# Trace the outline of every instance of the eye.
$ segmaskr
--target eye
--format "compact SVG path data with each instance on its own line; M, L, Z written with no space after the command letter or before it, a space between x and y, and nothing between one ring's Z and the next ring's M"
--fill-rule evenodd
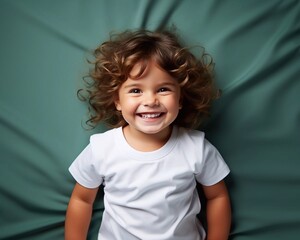
M165 92L170 91L170 89L165 87L163 87L159 89L158 92Z
M131 89L129 92L129 93L133 93L136 94L141 93L141 90L136 88L135 89Z

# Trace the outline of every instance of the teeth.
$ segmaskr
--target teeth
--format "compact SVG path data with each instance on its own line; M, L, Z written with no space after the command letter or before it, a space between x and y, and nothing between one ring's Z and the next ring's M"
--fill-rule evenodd
M156 118L160 116L160 113L155 113L157 114L141 114L141 117L144 118Z

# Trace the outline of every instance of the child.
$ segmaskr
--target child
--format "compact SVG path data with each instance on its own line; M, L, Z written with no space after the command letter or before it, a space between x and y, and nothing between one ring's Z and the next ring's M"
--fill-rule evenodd
M201 120L208 114L211 103L216 97L218 92L213 85L211 70L212 62L204 63L205 53L199 61L185 48L180 45L175 34L168 31L152 32L144 30L132 31L128 31L112 37L95 50L95 68L89 73L92 81L89 85L87 98L94 112L89 121L94 125L102 121L115 128L103 133L91 136L89 145L85 148L72 164L69 170L77 182L72 194L66 215L65 234L66 239L73 240L86 238L96 194L100 185L104 185L104 202L105 208L98 236L100 240L200 240L204 239L215 240L228 239L231 217L229 197L223 180L230 171L218 152L204 137L204 132L191 129L198 127ZM197 182L201 184L207 201L207 236L201 223L196 216L200 211L201 207L196 186Z

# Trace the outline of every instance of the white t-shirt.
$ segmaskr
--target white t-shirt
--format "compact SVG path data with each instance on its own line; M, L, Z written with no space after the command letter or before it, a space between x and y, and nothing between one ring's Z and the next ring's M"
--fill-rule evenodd
M127 143L121 128L112 129L106 132L91 136L89 144L79 155L69 168L70 172L78 183L88 188L95 188L104 184L104 204L105 208L99 233L98 239L107 240L201 240L205 238L205 231L196 216L200 211L201 206L196 187L196 181L207 186L215 184L221 180L229 173L229 169L216 148L205 139L203 132L181 128L174 126L170 139L162 148L151 152L141 152L134 149Z

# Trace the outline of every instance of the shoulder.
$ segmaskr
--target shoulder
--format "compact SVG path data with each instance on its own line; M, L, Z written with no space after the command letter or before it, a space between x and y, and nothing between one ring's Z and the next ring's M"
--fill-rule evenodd
M193 167L197 180L202 184L207 186L212 185L223 179L230 171L227 165L219 152L215 146L208 141L205 137L205 133L201 131L182 128L179 128L179 133L182 139L182 145L181 149L185 149L188 154L188 160Z
M199 158L204 161L208 158L206 157L212 154L213 155L219 155L219 153L215 146L208 141L205 137L205 133L203 131L191 129L184 128L180 127L178 131L179 144L183 146L181 147L190 153L195 153L197 156L199 162Z
M91 135L90 140L90 146L92 151L95 156L99 156L99 154L103 154L104 150L110 149L114 147L120 134L121 130L121 128L115 128L104 132Z
M177 134L178 150L179 148L181 152L184 152L188 154L190 160L192 161L199 162L197 163L202 162L202 158L205 142L205 136L204 132L197 130L190 129L181 127L178 127L178 136Z
M90 136L90 142L92 143L96 143L100 141L103 141L105 139L111 139L117 130L119 128L114 128L116 129L111 129L101 133L97 133Z
M180 126L178 132L179 138L183 141L189 141L195 144L199 147L199 146L203 146L204 148L215 149L215 146L214 146L206 139L205 134L203 131L193 129L189 129L181 127Z
M121 137L122 132L122 128L120 127L118 128L114 128L101 133L97 133L90 136L90 143L92 144L96 144L101 142L102 143L106 143L110 142L115 139Z
M197 145L205 140L205 133L201 131L192 129L182 128L184 127L179 127L178 130L178 135L180 140L182 141L186 141L196 143Z

